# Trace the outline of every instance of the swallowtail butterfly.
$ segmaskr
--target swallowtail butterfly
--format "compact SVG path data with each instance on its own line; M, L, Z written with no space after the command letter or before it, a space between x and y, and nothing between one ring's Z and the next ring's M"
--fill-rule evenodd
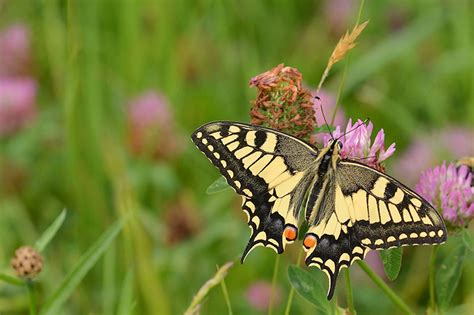
M219 170L229 184L242 198L242 209L247 214L251 235L241 259L242 263L252 249L258 246L269 247L281 254L287 244L292 244L297 238L301 210L309 227L303 241L307 265L317 267L326 273L329 279L328 299L332 299L338 274L342 267L349 267L355 260L363 259L369 250L379 250L407 245L438 244L446 241L447 234L444 222L437 211L419 195L392 177L356 161L340 159L340 144L337 140L320 150L301 140L273 129L233 122L219 121L203 125L192 134L192 140L196 145Z

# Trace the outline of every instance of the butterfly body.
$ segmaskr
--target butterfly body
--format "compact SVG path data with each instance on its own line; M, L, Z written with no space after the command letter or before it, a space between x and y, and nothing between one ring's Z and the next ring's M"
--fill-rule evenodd
M300 215L304 217L309 227L303 241L307 265L317 267L326 273L330 281L328 299L332 298L339 270L343 267L349 267L355 260L363 259L368 251L408 245L444 243L447 236L445 225L437 211L423 198L393 178L361 163L341 158L340 153L341 145L337 140L320 150L301 140L273 129L233 122L222 121L209 123L198 128L191 137L196 145L220 171L230 185L242 198L242 208L247 215L251 236L242 256L242 263L252 249L258 246L269 247L281 254L287 245L297 240Z

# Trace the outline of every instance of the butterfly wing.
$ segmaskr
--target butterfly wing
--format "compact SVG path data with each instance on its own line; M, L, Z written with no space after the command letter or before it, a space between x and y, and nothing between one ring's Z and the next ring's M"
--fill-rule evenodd
M306 264L315 265L328 275L329 282L328 300L333 296L336 281L339 271L343 267L349 267L355 260L362 259L371 248L377 250L407 245L432 244L438 244L444 242L447 236L445 225L439 214L427 201L392 177L359 163L351 161L340 161L334 173L328 175L328 188L326 196L321 205L319 218L309 229L307 235L314 236L317 245L307 249Z
M209 123L198 128L192 135L192 139L197 146L219 170L226 179L228 183L243 199L242 208L248 216L248 224L251 229L251 236L242 257L242 262L250 251L257 246L270 247L278 253L282 253L286 244L296 240L298 213L310 180L306 171L318 153L317 149L298 139L271 129L239 123L222 121ZM288 226L293 233L283 235Z

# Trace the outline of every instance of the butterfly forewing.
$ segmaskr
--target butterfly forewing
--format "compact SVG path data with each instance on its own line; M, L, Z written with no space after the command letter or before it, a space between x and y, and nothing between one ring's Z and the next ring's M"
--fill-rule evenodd
M272 248L279 253L283 252L285 244L294 240L283 237L285 227L290 226L297 230L298 224L297 220L300 207L306 188L304 184L306 171L317 155L317 150L304 142L295 138L271 129L239 123L223 122L213 122L205 125L197 129L192 135L192 139L196 145L220 171L230 185L243 199L242 208L248 216L248 223L252 231L250 239L242 257L242 261L255 246L264 246Z

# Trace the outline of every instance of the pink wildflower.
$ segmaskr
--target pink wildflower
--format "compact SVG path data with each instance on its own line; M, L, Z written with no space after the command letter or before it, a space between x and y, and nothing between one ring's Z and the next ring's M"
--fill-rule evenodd
M18 130L32 120L36 115L36 92L37 88L35 80L29 79L12 79L0 78L0 136L10 134Z
M265 311L267 310L272 299L272 287L271 283L264 281L259 281L254 283L247 289L246 294L247 299L250 305L255 309L259 311ZM281 292L280 288L276 288L274 293L273 303L278 304L281 299Z
M22 76L29 73L31 68L30 43L29 32L26 26L21 24L17 24L9 27L0 34L0 77L5 76Z
M414 185L418 181L419 175L422 171L430 167L433 167L439 163L441 158L449 160L455 160L463 156L474 156L474 130L468 128L455 126L449 126L432 133L417 135L407 149L399 155L393 166L394 171L405 183Z
M313 99L313 106L315 113L316 120L317 126L324 126L325 124L324 118L322 114L323 110L328 123L331 124L331 119L335 109L336 105L336 99L334 95L321 89L317 95L315 90L311 92ZM333 125L342 125L346 123L346 118L343 110L339 106L334 119ZM315 98L317 96L320 100Z
M137 154L148 154L156 158L163 157L169 157L173 155L178 151L179 145L175 132L174 125L173 116L170 111L168 103L163 96L154 91L147 91L130 102L128 108L128 122L130 130L130 143L133 151Z
M337 126L335 131L332 134L335 139L339 139L343 146L340 153L342 159L349 159L360 160L362 163L380 170L384 170L383 166L380 164L394 153L395 149L395 143L393 143L385 150L384 137L385 137L383 129L379 130L374 140L373 144L371 144L371 137L373 129L373 125L371 121L367 125L359 119L356 124L353 125L350 118L345 131L342 131L340 126ZM330 134L324 134L324 145L327 146L329 141L332 139Z
M426 171L421 174L420 179L416 187L416 191L437 208L441 210L444 218L454 226L465 226L474 216L474 188L472 185L472 174L466 165L461 165L457 168L452 162L447 166L445 161L442 165Z
M324 4L324 13L323 15L327 21L326 22L332 35L339 36L347 30L350 24L350 20L354 11L354 7L355 2L351 0L327 0Z

